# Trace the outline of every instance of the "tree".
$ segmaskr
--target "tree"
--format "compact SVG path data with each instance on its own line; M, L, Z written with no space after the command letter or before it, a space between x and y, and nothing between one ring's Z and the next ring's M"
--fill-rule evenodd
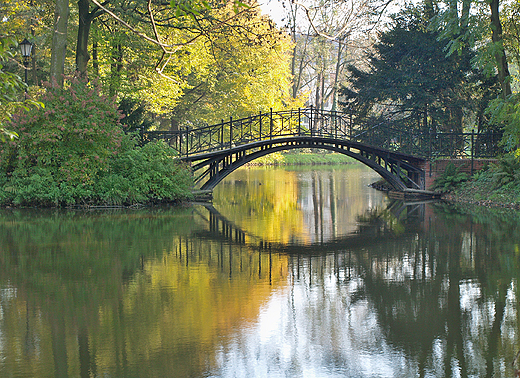
M59 86L63 86L65 62L67 46L67 38L68 20L70 12L69 5L69 0L56 0L56 3L54 15L54 25L52 39L50 70L51 81L55 81Z
M438 131L449 131L462 132L465 126L472 126L477 122L476 116L483 111L480 99L493 83L486 82L482 73L472 68L471 62L473 58L472 50L466 49L446 57L446 42L440 39L437 31L427 29L434 9L430 3L415 7L409 7L394 15L387 31L380 33L378 42L369 56L369 70L362 70L354 66L348 67L352 87L341 90L346 97L350 107L355 108L360 120L372 117L383 111L397 123L403 130Z
M502 26L499 11L499 0L487 0L490 8L490 18L491 20L490 25L492 37L492 41L494 45L494 53L498 74L498 79L502 89L502 97L505 99L512 94L510 82L510 76L507 59L503 44Z
M294 97L303 91L312 93L309 102L320 108L329 107L336 110L339 83L344 76L343 72L346 66L357 58L358 52L367 47L370 37L366 38L377 24L388 2L376 0L358 0L350 2L326 2L318 0L303 3L296 1L288 2L282 1L286 12L285 18L286 22L285 28L289 31L295 45L291 67L294 78L292 92Z
M68 0L43 0L44 16L37 22L46 27L41 34L40 49L51 55L51 59L39 59L52 64L41 68L60 85L64 74L100 80L107 95L130 99L135 103L146 104L148 111L173 119L177 124L199 122L216 122L231 115L235 117L292 105L296 101L287 95L290 78L287 63L290 58L290 41L265 17L260 14L258 3L252 0L246 4L232 0L216 1L209 6L205 1L169 2L150 0L82 0L69 6ZM9 2L13 20L17 19L16 7ZM79 22L65 22L70 12L71 19Z
M223 118L244 116L261 111L293 105L295 100L289 95L290 75L288 68L291 47L289 39L266 17L261 15L257 2L251 1L237 10L233 1L222 4L218 3L211 9L203 9L195 14L177 16L175 10L170 7L151 4L147 8L145 1L126 11L125 24L113 17L101 16L93 27L93 48L95 43L95 59L91 74L98 75L110 90L110 94L146 99L150 111L171 120L169 127L177 127L182 124L217 123ZM163 46L159 46L140 34L159 36ZM136 32L127 33L130 28Z
M289 91L291 78L289 65L291 48L289 38L274 27L271 21L264 16L251 3L251 8L236 17L226 25L212 31L211 40L201 39L189 49L189 59L195 63L190 69L185 77L187 85L184 89L177 105L172 110L175 122L180 123L184 120L197 120L209 123L216 123L231 116L242 117L262 111L266 112L271 108L279 109L300 104L299 99L292 99ZM214 16L223 19L228 19L233 13L232 6L217 11Z

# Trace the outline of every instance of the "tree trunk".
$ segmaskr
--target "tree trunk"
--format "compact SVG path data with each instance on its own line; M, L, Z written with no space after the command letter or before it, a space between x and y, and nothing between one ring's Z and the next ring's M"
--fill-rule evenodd
M113 96L117 94L117 90L120 86L121 73L123 66L123 52L121 43L119 42L112 47L112 58L113 60L111 64L110 84L109 87L110 96Z
M505 99L511 94L510 75L508 68L508 64L503 44L502 28L499 16L499 0L489 0L489 2L491 13L491 20L492 40L494 44L500 46L496 50L495 56L498 72L498 78L501 85L503 98Z
M99 69L98 50L98 45L97 41L94 41L92 47L93 67L95 76L98 77L99 77Z
M332 91L332 109L334 112L337 108L337 97L338 85L341 67L342 67L342 60L343 46L344 38L341 38L338 47L336 59L336 65L335 69L333 86Z
M318 74L316 81L316 85L315 102L316 108L319 109L322 102L322 96L321 98L322 93L321 89L322 87L323 73L320 71Z
M305 64L305 59L307 54L307 50L309 39L309 35L306 35L303 50L299 62L298 73L294 72L292 87L292 97L297 98L300 89L303 72ZM296 57L296 45L294 51L294 55L293 59L297 58ZM296 66L296 61L294 61L294 62Z
M98 43L98 36L96 32L92 44L92 63L95 77L99 77L99 67L98 48L99 48ZM97 30L95 22L93 20L92 25L94 27L94 31L96 31Z
M67 45L67 25L70 12L69 7L69 0L56 0L56 4L54 16L54 26L51 50L50 72L51 82L55 81L59 86L63 86L64 65L65 61Z
M88 41L91 23L93 18L91 13L89 11L90 9L89 0L79 0L78 3L79 16L78 33L76 51L76 69L78 77L87 77L87 72L88 62L90 58L88 51Z
M461 34L466 32L468 26L470 13L471 5L471 0L463 0L462 11L460 21Z

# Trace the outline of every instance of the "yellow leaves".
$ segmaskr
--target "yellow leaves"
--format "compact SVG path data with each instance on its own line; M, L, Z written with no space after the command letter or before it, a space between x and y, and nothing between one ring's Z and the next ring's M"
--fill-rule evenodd
M187 358L208 362L213 360L212 353L216 344L224 337L231 334L244 323L256 320L262 306L270 297L273 291L285 286L288 264L286 256L271 256L250 250L246 247L240 248L197 238L176 238L170 251L165 252L161 258L147 260L142 270L126 288L123 294L124 315L127 322L133 319L140 322L132 327L133 334L124 335L126 347L134 352L128 358L150 354L150 360L155 361L154 356L162 350L182 350L186 344L197 345L197 351ZM114 361L106 361L106 365L114 364Z

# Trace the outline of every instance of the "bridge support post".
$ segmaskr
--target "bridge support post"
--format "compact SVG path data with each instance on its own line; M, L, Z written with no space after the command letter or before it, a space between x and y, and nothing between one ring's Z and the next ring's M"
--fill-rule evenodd
M273 110L271 107L270 112L270 139L274 138L273 137Z
M313 124L313 105L310 105L310 109L309 126L311 138L313 135L313 129L314 125Z
M301 108L298 108L298 136L301 136Z
M221 123L220 136L220 146L224 146L224 123L223 119L221 119Z
M233 132L233 119L234 118L230 117L229 135L230 140L229 141L229 148L232 148Z

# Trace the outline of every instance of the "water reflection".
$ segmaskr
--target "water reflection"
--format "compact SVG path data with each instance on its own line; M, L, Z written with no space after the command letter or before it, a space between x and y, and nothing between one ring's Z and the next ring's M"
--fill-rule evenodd
M286 244L309 244L326 241L335 237L356 232L358 225L358 217L366 211L384 205L386 198L383 193L367 189L368 185L377 179L377 174L358 164L310 170L306 169L258 168L237 170L216 187L214 204L217 209L231 221L261 240Z
M195 206L179 209L80 213L13 211L0 214L0 376L13 377L373 377L513 377L515 372L511 365L520 346L517 288L519 269L520 218L508 211L471 210L438 204L392 202L365 187L370 175L356 179L344 171L288 172L287 177L270 182L271 171L247 171L250 182L225 186L229 197L216 199L214 206ZM279 199L281 181L291 188ZM318 204L321 215L315 217L314 203ZM245 204L236 199L249 198Z
M515 370L511 366L517 348L518 310L517 304L518 238L505 238L507 232L518 235L519 222L516 214L498 211L475 217L460 209L439 205L432 210L423 205L408 205L409 212L423 214L424 223L395 235L391 227L380 227L388 217L387 211L369 215L370 234L377 235L370 243L356 243L363 233L331 242L296 248L286 246L283 251L290 254L290 293L275 293L251 332L237 335L231 348L220 350L221 369L216 376L234 376L238 370L242 376L371 376L400 377L404 376L465 377L471 376L486 377L513 376Z

